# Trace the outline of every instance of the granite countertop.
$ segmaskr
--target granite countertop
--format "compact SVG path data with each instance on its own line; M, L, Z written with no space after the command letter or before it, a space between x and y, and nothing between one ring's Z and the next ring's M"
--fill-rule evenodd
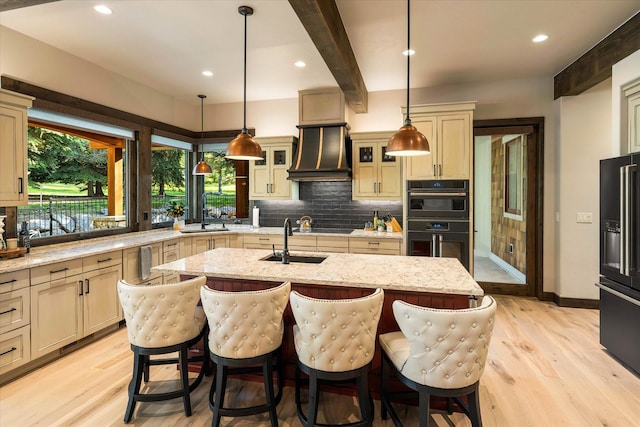
M249 225L241 225L229 224L226 231L198 231L201 224L189 224L186 229L193 232L185 233L168 229L146 231L58 244L49 245L31 248L30 253L16 258L0 260L0 273L16 271L38 266L61 262L86 256L99 254L173 239L206 234L229 234L233 233L252 234L283 234L283 227L264 227L254 228ZM332 235L347 237L371 237L395 239L402 239L402 233L368 232L361 230L354 230L350 233L316 233L312 232L294 233L294 235ZM220 228L220 225L207 225L207 229Z
M281 282L288 281L299 283L369 288L377 288L423 292L444 293L481 296L483 291L457 259L451 258L411 257L379 255L318 253L308 253L295 251L290 255L327 256L321 264L292 263L285 265L280 263L260 260L273 254L268 250L262 250L231 248L217 248L217 249L151 268L154 271L198 275L207 275L213 277Z

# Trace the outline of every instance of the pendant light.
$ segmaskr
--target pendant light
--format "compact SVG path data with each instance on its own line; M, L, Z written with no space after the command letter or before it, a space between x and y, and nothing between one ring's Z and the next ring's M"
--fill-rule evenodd
M404 124L391 138L387 144L386 155L395 156L410 156L425 155L430 153L429 143L424 135L418 131L416 127L411 124L410 113L410 102L409 97L410 87L409 83L410 71L410 0L407 0L407 58L407 93L406 116Z
M226 153L226 158L236 160L263 160L263 153L259 144L253 140L247 129L246 122L246 91L247 47L247 16L253 15L253 9L248 6L240 6L237 11L244 16L244 92L243 104L244 108L243 117L243 127L241 133L233 140L228 145Z
M203 150L201 159L194 167L192 173L194 175L207 175L212 174L212 169L210 165L205 162L204 156L204 152ZM201 144L204 137L204 107L203 102L207 95L197 95L201 100ZM198 145L196 147L196 156L197 158Z

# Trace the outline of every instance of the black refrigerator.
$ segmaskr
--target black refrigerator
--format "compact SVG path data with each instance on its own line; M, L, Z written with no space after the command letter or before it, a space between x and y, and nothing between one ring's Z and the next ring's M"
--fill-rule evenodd
M597 285L600 289L600 342L610 354L640 374L640 153L600 160L600 278Z

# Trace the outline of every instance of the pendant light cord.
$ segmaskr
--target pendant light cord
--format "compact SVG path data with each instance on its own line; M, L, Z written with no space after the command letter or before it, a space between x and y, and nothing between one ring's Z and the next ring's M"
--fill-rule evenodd
M206 96L204 95L197 95L200 97L201 101L201 144L204 137L204 107L203 103ZM204 161L204 149L201 154L201 160Z
M244 78L243 93L244 91L243 100L243 124L242 133L248 133L246 125L246 110L247 110L246 106L247 100L246 102L247 70L247 14L244 14L244 74Z
M411 57L410 50L410 0L407 0L407 90L406 99L407 97L406 106L407 110L406 111L406 116L404 125L406 126L411 125L410 112L410 101L409 97L410 87L410 55Z

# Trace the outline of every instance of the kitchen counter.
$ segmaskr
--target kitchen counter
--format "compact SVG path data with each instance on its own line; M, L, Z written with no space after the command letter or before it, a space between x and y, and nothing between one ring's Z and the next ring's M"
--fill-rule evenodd
M317 253L292 252L292 255L326 256L325 260L320 264L293 263L285 265L278 262L261 260L273 254L270 250L254 249L218 248L213 250L152 268L153 271L191 275L205 275L209 277L277 282L290 281L301 284L311 284L360 288L379 288L400 291L482 296L484 292L456 258L405 257L382 255Z
M231 234L235 233L252 234L283 234L283 227L260 227L255 229L248 225L229 224L226 231L209 231L213 228L220 228L220 225L208 225L206 231L198 231L201 224L190 224L185 228L189 233L164 229L130 233L119 235L43 246L31 248L30 253L20 257L0 261L0 274L79 258L90 255L97 255L115 250L122 249L160 242L172 239L207 234ZM349 233L335 233L340 236L347 237L367 238L402 239L402 233L372 232L366 232L362 230L354 230ZM293 235L330 235L334 233L297 232Z

